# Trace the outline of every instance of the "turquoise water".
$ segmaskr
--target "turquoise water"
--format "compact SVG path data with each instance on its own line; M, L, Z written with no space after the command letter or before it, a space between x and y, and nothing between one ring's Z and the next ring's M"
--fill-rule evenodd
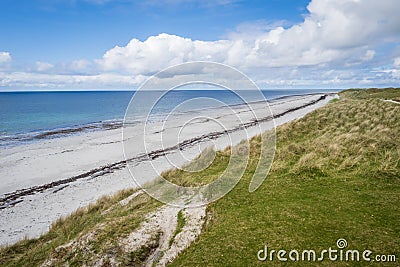
M23 141L27 141L37 138L50 138L62 134L78 133L82 131L118 127L123 119L127 106L134 92L120 91L98 91L76 92L0 92L0 145L14 144ZM241 104L242 100L230 91L224 90L175 90L167 93L161 100L151 113L155 114L168 113L179 104L186 100L201 97L207 97L215 99L227 104ZM336 90L314 90L266 90L262 92L267 100L289 95L294 95L321 92L331 92ZM133 109L138 118L146 117L148 111L138 106ZM247 100L257 101L258 94L252 91L245 92ZM141 92L141 101L147 101L154 92ZM208 103L196 103L196 108L203 108L209 105L216 105L215 100Z

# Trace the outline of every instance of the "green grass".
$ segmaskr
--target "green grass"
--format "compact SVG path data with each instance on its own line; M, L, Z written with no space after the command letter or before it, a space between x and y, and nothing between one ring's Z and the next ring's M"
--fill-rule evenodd
M146 214L162 205L155 201L145 194L140 195L132 200L126 206L118 205L118 202L132 194L135 190L124 190L111 197L103 197L97 201L97 203L84 208L79 209L68 217L57 220L51 227L48 233L36 239L24 240L14 245L0 249L0 266L40 266L47 258L52 257L58 260L54 265L58 265L61 262L68 262L70 266L92 265L99 255L107 255L116 256L122 262L128 262L131 256L123 252L120 246L116 241L119 238L126 236L132 231L137 228L144 219ZM58 247L66 244L75 239L79 241L76 246L61 248Z
M142 246L137 250L130 253L129 258L125 259L125 260L122 264L126 266L143 266L146 262L147 259L150 254L154 252L154 250L158 247L159 243L160 234L158 234L154 236L150 242Z
M344 238L348 241L349 249L369 250L383 254L396 254L398 263L400 259L400 105L382 101L382 99L400 99L400 89L377 89L365 90L356 89L343 91L340 98L298 120L276 128L277 146L274 161L269 175L260 188L252 193L248 192L249 184L257 165L262 138L256 137L235 147L215 152L208 150L187 167L195 170L208 165L210 156L215 157L212 164L200 172L184 172L180 170L171 170L163 173L167 179L181 185L199 185L209 183L222 174L230 159L239 166L241 158L237 156L249 152L250 160L242 179L230 193L207 207L208 214L212 215L199 238L173 262L170 266L280 266L281 262L259 262L256 253L266 245L273 249L297 250L312 249L319 251L330 247L335 248L337 239ZM22 241L10 247L0 249L0 266L39 266L50 256L57 259L56 266L67 262L70 266L93 265L98 258L105 257L104 265L110 264L107 257L118 259L122 266L139 265L154 248L149 246L130 253L123 252L117 240L137 228L147 213L159 207L160 203L143 194L130 201L126 206L117 205L118 201L132 194L133 190L126 190L114 196L100 199L97 204L79 210L70 216L55 223L48 233L37 239ZM345 262L332 262L325 260L317 265L334 266L346 266ZM178 216L177 235L185 223L182 212ZM61 247L72 240L79 240L80 247ZM353 263L349 265L365 266L367 262ZM301 266L309 266L309 262L297 262ZM251 151L246 151L248 143Z
M301 119L277 128L277 149L271 172L262 186L253 193L248 193L248 185L257 162L254 156L243 178L231 192L221 199L209 205L208 209L212 214L212 219L198 240L176 259L171 266L280 266L282 262L259 262L256 253L266 245L273 249L297 250L312 249L319 251L330 247L335 248L337 239L344 238L348 241L349 249L369 249L375 253L397 255L397 263L391 264L396 267L400 259L400 126L400 105L380 101L385 98L392 99L400 96L400 88L387 90L349 90L340 94L341 99L311 113ZM326 260L317 264L328 266L345 266L347 262L333 262ZM349 262L350 265L364 266L367 262ZM310 262L297 262L301 266L309 266ZM258 144L256 137L250 141L253 146Z
M354 99L369 99L373 98L378 99L388 99L397 100L400 98L399 95L399 88L388 88L382 89L376 88L372 88L367 90L363 89L351 89L345 90L341 92L341 95L345 97L350 97Z
M199 186L207 184L215 180L222 175L226 167L229 163L230 158L231 154L231 148L227 147L224 151L217 151L213 154L210 149L207 149L195 159L193 160L192 164L189 165L182 169L167 170L160 175L167 180L175 184L182 186ZM208 162L207 158L211 157L210 154L214 159L210 165L203 169L204 166L203 161ZM195 172L199 169L204 170L202 171Z
M171 246L172 245L174 241L176 236L181 232L186 222L186 220L183 214L183 212L184 211L180 210L177 215L177 225L172 237L171 238L169 242L169 246Z

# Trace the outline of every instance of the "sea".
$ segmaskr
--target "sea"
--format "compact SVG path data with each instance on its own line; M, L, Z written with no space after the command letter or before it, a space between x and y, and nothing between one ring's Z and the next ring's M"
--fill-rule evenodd
M121 127L128 105L135 91L44 91L17 92L0 92L0 147L14 146L46 139L91 131L113 129ZM188 100L195 99L213 99L217 101L199 101L193 106L186 107L193 110L217 106L222 104L229 105L243 104L243 100L234 93L227 90L173 90L167 92L152 110L150 115L155 118L160 114L168 113L178 105ZM262 94L268 101L288 96L328 92L335 92L339 90L313 89L281 90L262 90ZM147 118L149 111L144 109L135 100L136 106L129 111L134 112L139 121ZM145 102L154 100L153 95L159 95L159 92L147 91L140 91L141 103L145 106ZM242 91L247 101L258 101L263 100L259 93L254 91Z

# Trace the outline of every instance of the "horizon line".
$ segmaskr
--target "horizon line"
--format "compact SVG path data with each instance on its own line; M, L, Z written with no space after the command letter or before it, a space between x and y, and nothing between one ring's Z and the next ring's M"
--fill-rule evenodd
M137 89L67 89L63 90L55 89L41 90L29 89L27 90L0 90L0 93L35 92L133 92L140 91ZM263 91L274 90L336 90L357 89L369 89L367 88L260 88L259 90ZM225 91L228 89L220 89L216 88L210 89L202 88L204 89L189 89L172 89L175 91ZM142 91L168 91L168 89L147 89L145 90L139 90ZM238 89L232 91L257 91L257 89ZM396 88L394 87L379 87L380 89L389 88ZM378 88L377 86L373 88Z

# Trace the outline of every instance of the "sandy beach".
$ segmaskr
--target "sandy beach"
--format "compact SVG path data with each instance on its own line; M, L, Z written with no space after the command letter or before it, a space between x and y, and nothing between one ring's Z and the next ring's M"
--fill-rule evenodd
M168 123L154 122L147 127L146 137L149 144L145 147L134 144L143 133L143 124L132 124L123 129L130 135L124 134L124 143L132 144L126 159L123 152L122 128L91 132L38 141L23 145L5 148L0 151L0 176L2 180L0 187L0 245L12 244L25 237L37 237L47 231L52 222L61 216L66 216L78 208L92 203L102 196L112 194L120 190L137 186L127 167L126 161L134 162L135 168L133 172L136 178L142 181L150 181L155 178L151 163L157 163L157 172L182 165L194 158L205 148L212 145L217 149L222 149L228 145L235 145L245 138L249 138L274 127L301 117L310 112L325 105L338 95L330 93L318 94L284 97L268 102L275 119L273 121L263 109L264 104L256 103L251 104L252 109L261 112L257 115L261 118L256 124L253 120L248 106L241 105L196 111L197 120L189 121L194 115L182 113L169 118ZM222 129L215 121L221 122L226 129ZM245 126L246 132L239 130ZM163 135L160 143L160 131Z

